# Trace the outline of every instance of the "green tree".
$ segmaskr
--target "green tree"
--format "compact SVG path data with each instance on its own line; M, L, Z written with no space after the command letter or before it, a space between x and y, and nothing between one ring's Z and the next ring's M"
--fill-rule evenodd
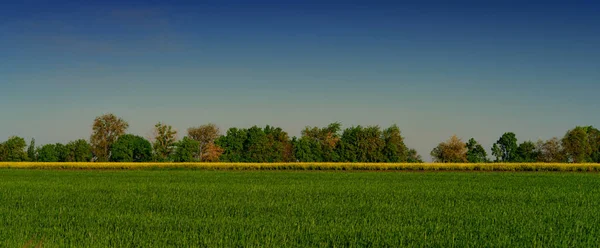
M106 114L95 118L93 125L93 132L90 138L90 142L94 156L96 161L109 161L110 157L110 148L115 141L121 136L125 134L126 131L129 126L129 124L121 118L119 118L112 114Z
M496 143L498 148L495 149L499 149L499 154L503 162L515 162L517 158L516 150L518 148L516 136L513 132L507 132L509 133L504 133ZM494 154L495 156L498 154Z
M186 136L181 140L175 143L176 148L172 160L175 162L191 162L198 161L199 142L193 139Z
M315 127L305 127L299 140L302 142L304 151L299 153L303 155L297 158L299 161L306 162L318 162L339 161L340 158L337 149L340 141L340 137L339 133L341 129L341 124L338 122L334 122L323 128Z
M345 129L341 137L339 149L339 153L342 161L351 162L381 162L385 161L385 157L383 153L385 144L385 142L382 138L383 134L379 126L372 126L364 127L358 126Z
M536 162L539 155L536 149L536 145L533 142L529 141L525 141L519 145L516 151L517 156L516 161L521 162Z
M484 148L473 138L471 138L466 144L467 149L466 158L467 156L467 161L471 163L481 163L488 162L487 155L487 154Z
M152 160L152 146L149 141L142 137L130 134L126 134L121 136L111 147L111 161L116 162L147 162Z
M244 143L244 147L246 162L267 162L268 155L269 149L269 140L266 134L263 129L256 126L253 126L247 130L247 138Z
M38 149L37 154L38 152L38 161L43 162L59 162L59 155L56 148L56 144L46 144L39 148Z
M87 141L82 139L80 139L73 141L69 142L66 146L68 153L66 160L68 162L89 162L93 159L92 149L90 145Z
M569 161L576 163L581 163L589 161L592 153L593 149L588 139L588 128L579 126L569 131L565 134L562 140L562 145Z
M55 146L56 153L58 158L58 162L66 162L69 154L69 151L68 151L66 146L60 143L56 143Z
M502 151L498 145L499 144L494 143L492 147L492 154L495 158L494 162L499 162L501 160L502 156Z
M409 149L408 148L406 158L407 156L407 162L410 163L422 163L424 162L422 158L417 152L415 149Z
M383 155L385 158L384 160L387 162L403 162L407 161L407 155L408 149L404 143L404 139L401 135L401 132L397 125L394 124L388 128L383 131L383 138L384 142Z
M155 125L154 132L154 140L155 140L153 144L154 152L157 161L167 161L170 156L174 150L174 145L177 139L177 131L173 130L172 126L164 124L160 122Z
M288 135L282 128L278 127L274 127L267 125L264 130L268 140L269 154L267 158L267 162L288 162L292 161L292 157L293 151L292 144Z
M245 129L231 128L227 131L226 135L222 136L215 141L216 144L224 149L224 151L220 159L221 161L228 162L246 162L244 143L245 144L247 137L247 130Z
M26 142L22 137L13 136L3 143L0 148L0 161L15 162L19 162L28 161L27 153L26 153L25 149L27 146Z
M37 156L36 151L35 140L36 139L32 138L29 146L27 150L27 155L29 159L29 160L34 162L37 161Z

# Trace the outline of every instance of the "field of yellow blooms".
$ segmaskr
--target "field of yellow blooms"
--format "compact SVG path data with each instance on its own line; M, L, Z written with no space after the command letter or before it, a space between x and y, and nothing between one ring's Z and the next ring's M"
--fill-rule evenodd
M0 162L0 168L33 169L109 169L113 170L126 169L192 169L215 170L362 170L385 171L592 171L596 172L600 171L600 164L594 163L584 163L580 164L568 163L315 163L311 162L305 163L298 162L290 163L229 163L225 162L211 163L181 163L159 162L138 163L110 162L76 162L72 163L58 162Z

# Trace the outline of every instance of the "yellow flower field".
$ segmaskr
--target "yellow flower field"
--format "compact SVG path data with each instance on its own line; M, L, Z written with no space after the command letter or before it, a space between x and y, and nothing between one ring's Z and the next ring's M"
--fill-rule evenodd
M167 162L131 163L119 162L121 163L101 162L77 162L73 163L57 162L0 162L0 168L31 169L109 169L113 170L128 169L194 169L217 170L362 170L385 171L501 171L600 171L600 164L594 163L572 164L574 163L311 163L229 163L225 162L213 163L171 163Z

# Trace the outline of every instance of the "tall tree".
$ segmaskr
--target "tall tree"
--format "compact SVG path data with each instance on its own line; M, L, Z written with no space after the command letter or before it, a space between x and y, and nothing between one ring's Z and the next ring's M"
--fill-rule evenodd
M409 149L408 148L406 158L407 156L407 161L405 162L412 163L423 163L422 157L419 155L415 149Z
M578 126L578 127L568 131L565 135L562 140L562 145L569 161L576 163L581 163L586 162L590 160L590 155L592 154L593 150L588 139L588 133L586 127L582 127Z
M269 155L267 158L267 162L287 162L292 161L292 145L288 135L283 129L279 127L275 127L267 125L264 129L264 131L268 139Z
M263 129L257 126L253 126L247 130L247 138L244 143L244 149L246 156L247 162L267 162L269 154L269 140Z
M59 162L59 155L56 149L56 144L46 144L39 148L37 154L38 152L38 161L43 162Z
M473 138L472 138L466 143L467 151L467 161L471 163L481 163L486 162L488 161L487 156L487 154L484 148Z
M467 162L467 148L465 143L459 138L455 135L454 135L445 142L440 143L439 145L432 150L431 155L435 162L448 163L458 163Z
M110 155L110 148L113 143L122 135L124 135L129 125L126 121L112 114L106 114L95 118L93 125L93 132L90 138L90 144L91 144L93 153L97 161L109 161Z
M507 132L502 135L496 143L499 150L500 154L499 154L503 162L515 162L517 158L516 150L518 148L516 136L515 134L511 132Z
M536 147L538 157L537 161L541 162L554 163L563 162L567 159L561 146L561 142L558 138L554 137L546 141L538 140Z
M341 139L339 133L341 129L341 123L337 122L334 122L323 128L315 127L307 127L302 131L302 135L300 139L305 149L304 154L300 156L313 162L338 161L340 158L336 149ZM303 162L310 162L300 159L298 159Z
M229 162L247 162L246 156L245 147L244 145L248 136L246 129L231 128L227 131L226 135L222 136L215 141L216 145L224 149L223 155L220 157L220 161Z
M111 147L111 161L116 162L147 162L152 160L152 147L149 141L142 137L130 134L125 134L118 138L118 139Z
M27 146L26 142L23 138L19 137L13 136L3 143L0 148L0 161L14 162L18 162L27 161L28 159L25 149Z
M34 162L37 161L37 156L36 151L35 140L36 139L32 138L30 144L28 148L27 153L29 160Z
M198 161L199 142L187 136L186 135L183 139L175 143L174 145L176 148L174 153L172 156L172 160L175 162L191 162Z
M194 127L188 128L187 133L188 131L188 137L198 142L198 146L196 154L198 160L203 162L203 154L207 152L208 147L212 144L214 145L215 140L220 137L220 130L215 124L209 123L209 124L198 126L200 127Z
M66 146L68 153L68 155L66 161L69 162L89 162L93 159L92 149L90 145L86 140L82 139L80 139L73 141L69 142Z
M536 147L534 143L530 141L525 141L519 145L516 151L516 161L521 162L536 162L539 155L536 149Z
M174 151L174 145L177 139L177 131L173 130L172 126L164 124L160 122L155 125L154 132L154 143L153 145L156 158L157 161L167 161L169 157Z
M401 132L397 125L394 124L388 128L383 131L383 139L385 144L383 149L383 153L386 162L403 162L407 161L407 155L408 149L404 143L404 139L401 135Z

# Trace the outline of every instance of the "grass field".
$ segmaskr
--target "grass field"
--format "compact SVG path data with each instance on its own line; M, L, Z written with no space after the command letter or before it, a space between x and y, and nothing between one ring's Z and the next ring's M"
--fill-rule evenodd
M102 163L76 162L72 163L56 162L0 162L0 168L43 169L108 169L112 170L125 169L190 169L213 170L361 170L390 171L587 171L600 172L600 163L311 163L229 163L225 162L211 163L178 163L160 162L138 163L125 163L121 162L115 163Z
M552 246L569 247L598 246L600 239L600 173L534 173L494 172L356 172L280 171L140 170L102 171L72 170L26 170L0 169L0 247L33 247L41 242L44 247L144 247L185 246L206 247L265 246L269 247L354 246L391 247L404 246L471 247L475 246L530 247Z

